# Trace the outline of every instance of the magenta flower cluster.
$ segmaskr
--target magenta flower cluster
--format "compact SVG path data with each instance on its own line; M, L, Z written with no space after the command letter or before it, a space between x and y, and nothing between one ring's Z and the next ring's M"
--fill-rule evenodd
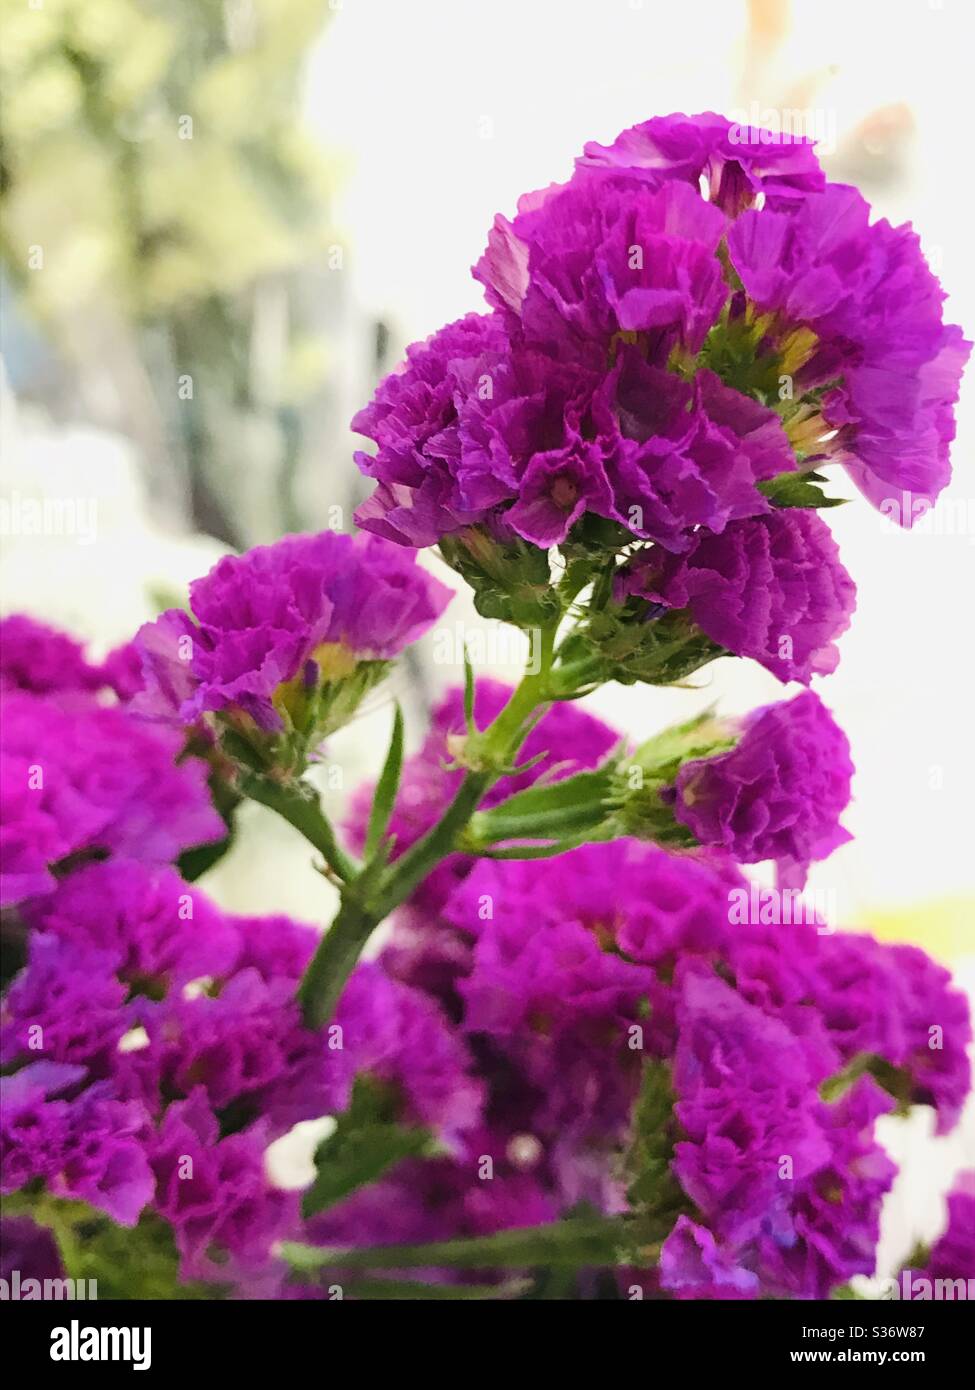
M78 857L115 853L163 864L191 846L221 838L225 827L211 804L206 784L206 767L197 759L175 762L184 745L181 736L145 725L117 706L103 707L88 695L44 696L13 690L0 695L0 903L7 906L51 890L56 868Z
M484 285L490 312L470 315L409 350L404 368L387 378L353 425L377 447L356 457L377 488L356 515L360 526L406 546L425 546L474 526L545 549L571 540L587 515L618 526L620 542L654 542L634 561L661 605L688 611L695 624L728 651L758 659L783 680L808 680L836 666L835 640L848 625L855 589L810 498L787 486L841 464L873 504L906 527L931 506L947 482L958 382L971 345L942 318L942 293L910 227L870 221L870 209L854 188L826 183L810 143L785 137L768 144L711 113L653 119L624 133L609 147L589 144L570 181L523 197L513 221L499 215L474 274Z
M843 466L870 501L906 526L946 485L957 383L970 345L942 317L942 295L910 229L875 220L855 189L828 184L807 141L761 141L712 114L651 120L583 153L569 182L524 197L513 220L498 216L475 271L489 305L414 346L354 423L377 447L357 460L377 486L357 515L365 535L296 535L222 560L173 608L99 662L70 637L22 616L0 624L0 784L6 986L0 1011L0 1190L6 1198L4 1266L50 1278L69 1260L62 1223L121 1225L170 1259L174 1279L224 1297L318 1298L371 1268L366 1247L451 1241L451 1252L396 1250L394 1274L460 1294L511 1293L502 1267L457 1243L509 1231L524 1257L507 1263L533 1279L555 1243L525 1255L537 1226L554 1242L587 1221L614 1244L565 1268L563 1291L683 1299L825 1299L876 1267L882 1205L896 1174L879 1121L927 1105L940 1135L955 1128L971 1090L971 1011L947 971L919 949L832 928L800 896L810 866L843 844L854 769L846 736L812 689L732 721L705 715L634 747L576 701L608 678L671 684L721 652L752 658L784 684L831 674L856 595L822 515L833 464ZM474 587L480 613L540 614L534 663L517 689L469 676L435 705L425 740L405 758L398 715L383 774L351 797L341 845L305 771L405 648L431 630L451 597L414 553L434 543ZM251 795L306 837L341 902L327 934L299 921L226 912L195 881L232 841L237 804ZM932 1278L971 1277L972 1176L949 1197L947 1227L926 1262ZM315 1131L314 1173L284 1186L272 1160ZM777 875L768 913L741 867L772 861ZM382 949L362 954L383 922Z
M349 675L360 662L387 662L425 632L445 608L452 592L415 564L415 558L370 537L327 532L312 536L294 536L220 560L210 573L190 586L190 614L172 609L139 631L146 690L135 700L135 708L147 715L190 726L209 713L228 711L245 717L265 731L284 728L281 689L295 680L307 689Z
M2 1191L6 1194L41 1180L53 1195L83 1200L128 1227L147 1211L170 1225L185 1278L267 1290L284 1269L273 1257L274 1242L300 1231L297 1196L274 1187L266 1174L267 1145L298 1123L345 1109L356 1075L369 1075L393 1087L403 1119L430 1127L448 1151L481 1119L482 1095L464 1039L453 1031L435 1003L365 963L351 979L331 1032L304 1029L293 997L297 980L315 947L316 931L285 918L244 918L225 915L173 870L115 858L78 869L27 910L29 960L3 999L0 1056L8 1075L3 1082Z

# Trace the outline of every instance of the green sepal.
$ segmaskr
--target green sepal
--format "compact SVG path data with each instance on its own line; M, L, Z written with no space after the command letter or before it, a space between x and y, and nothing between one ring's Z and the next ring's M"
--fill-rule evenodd
M443 558L473 589L475 610L482 616L509 622L521 628L546 627L558 620L563 605L552 583L548 552L521 540L503 543L495 540L479 527L470 527L441 538L439 548Z
M654 1227L672 1225L683 1211L690 1211L690 1204L672 1171L676 1124L674 1116L675 1099L669 1067L663 1062L654 1060L645 1063L639 1093L632 1116L633 1137L624 1159L624 1173L628 1181L627 1192L629 1202L636 1216L652 1218Z
M842 1069L822 1082L819 1088L819 1096L825 1103L833 1104L843 1099L861 1077L869 1076L896 1101L896 1114L903 1116L909 1113L913 1101L914 1083L909 1073L876 1054L868 1053L859 1053Z
M774 478L758 484L758 490L777 508L792 508L821 509L842 505L849 499L826 496L821 485L829 480L815 472L781 474Z
M587 673L589 686L612 680L625 684L644 683L663 686L678 683L711 661L729 653L693 625L685 611L673 610L656 617L649 617L650 604L636 598L624 605L609 603L602 612L593 612L578 640L588 646L592 669ZM565 664L571 670L572 656L566 653Z

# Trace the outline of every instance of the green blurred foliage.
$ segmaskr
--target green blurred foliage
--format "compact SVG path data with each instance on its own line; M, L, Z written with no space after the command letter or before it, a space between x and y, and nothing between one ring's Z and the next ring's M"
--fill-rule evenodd
M318 324L310 323L302 272L327 266L334 244L328 202L336 171L301 126L303 62L329 15L329 0L0 0L0 78L4 91L0 169L0 257L21 308L77 377L70 401L118 399L117 418L105 421L135 439L156 482L169 465L186 493L183 517L232 542L248 542L249 521L235 515L234 470L243 463L266 475L269 496L287 494L302 448L301 406L327 382L331 358ZM279 516L267 516L269 531L297 521L285 495ZM203 385L188 403L176 393L186 376ZM262 515L262 497L250 500L251 514ZM153 398L158 420L145 419Z
M238 290L265 272L287 270L326 246L329 171L316 147L299 131L297 112L302 58L328 11L327 0L155 0L45 0L35 9L28 0L0 0L0 79L4 84L2 182L4 258L39 313L56 318L65 305L107 294L136 317L150 317L211 294ZM30 275L28 250L43 247L45 275Z

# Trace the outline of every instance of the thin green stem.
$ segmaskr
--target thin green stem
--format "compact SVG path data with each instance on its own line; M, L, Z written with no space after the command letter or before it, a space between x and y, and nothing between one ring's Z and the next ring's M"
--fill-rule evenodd
M506 705L488 728L472 739L471 754L478 765L467 773L454 799L440 821L391 866L381 890L380 901L384 914L404 900L440 860L456 850L458 838L467 825L484 795L512 764L527 732L528 721L539 705L546 701L555 637L555 626L541 630L538 669L525 674Z
M612 1266L630 1259L633 1225L623 1216L574 1216L530 1227L511 1228L492 1234L417 1245L410 1244L351 1248L311 1246L287 1242L282 1249L283 1256L295 1270L313 1270L331 1266L350 1270L397 1269L432 1267L472 1269L506 1268Z
M498 776L485 771L467 773L458 791L441 820L392 865L379 891L377 906L379 920L405 899L440 861L456 850L458 837L469 822L486 792Z
M381 918L354 899L346 897L327 931L321 938L312 959L300 981L297 997L305 1024L311 1028L319 1028L328 1023L340 996L369 936Z
M307 1025L320 1028L329 1020L346 982L374 928L417 887L438 863L456 850L458 840L488 789L509 769L527 733L533 713L546 699L554 648L555 627L542 629L537 669L527 672L502 711L487 729L469 739L469 754L473 764L441 819L386 870L380 878L366 886L364 876L344 880L350 886L337 915L322 940L299 985L298 996ZM291 819L299 809L285 803L282 813Z
M359 865L343 851L337 840L333 828L322 810L318 796L308 784L295 781L285 784L255 773L245 775L241 782L241 789L246 796L274 810L292 825L323 857L327 865L342 882L348 884L354 881L359 872Z

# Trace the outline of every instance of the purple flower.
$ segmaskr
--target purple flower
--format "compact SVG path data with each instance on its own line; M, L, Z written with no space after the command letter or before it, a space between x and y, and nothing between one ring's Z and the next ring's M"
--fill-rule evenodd
M128 641L114 648L109 652L100 668L101 675L105 683L114 691L120 702L126 703L136 696L143 688L142 653L136 641Z
M975 1170L959 1174L955 1187L947 1198L948 1220L947 1228L932 1248L925 1272L933 1279L964 1279L969 1281L975 1277Z
M468 1030L511 1040L536 1034L548 1037L565 1030L585 1029L595 1019L616 1030L620 1041L625 1042L627 1024L639 1017L638 1004L649 988L650 973L644 968L606 952L590 925L579 921L536 921L534 897L525 900L521 912L483 921L474 949L472 973L459 985L465 1004L465 1025Z
M893 1012L899 1021L899 1035L885 1043L883 1033L875 1046L864 1045L863 1051L874 1051L905 1073L911 1081L911 1102L932 1105L937 1113L937 1133L946 1133L956 1125L971 1089L972 1079L969 1051L973 1033L968 999L952 985L950 973L919 948L908 945L894 945L882 957L877 973L889 976L890 990L882 1004L887 1015ZM875 996L874 1028L883 1028L879 1017L880 999ZM880 956L884 949L872 942L874 951Z
M38 1056L60 1063L84 1063L94 1075L107 1076L120 1039L133 1022L123 1007L127 991L111 972L111 959L103 953L60 940L54 936L34 931L29 938L27 967L17 976L3 1000L0 1030L0 1054L4 1062L36 1060Z
M663 367L673 349L695 356L729 295L715 251L727 225L723 213L681 182L671 182L654 191L642 181L615 175L597 179L587 178L522 199L513 224L498 216L489 239L488 251L473 273L487 288L489 302L516 316L512 325L532 346L600 370L610 358L617 334L637 334L648 360ZM505 272L512 257L527 270L513 294L513 276Z
M853 769L846 737L816 694L806 690L792 700L756 711L746 720L740 740L733 749L709 758L689 760L680 768L672 794L676 818L690 829L700 844L719 847L744 864L777 859L784 881L796 875L803 878L810 862L822 859L850 838L838 821L849 800Z
M825 182L811 140L734 123L711 111L688 117L681 114L653 118L623 131L610 146L587 142L583 156L576 161L578 178L605 170L623 172L658 187L665 180L680 179L697 188L703 178L707 182L710 200L731 216L753 203L760 193L769 207L790 206L809 193L821 190Z
M49 1229L38 1225L29 1217L4 1217L0 1223L0 1276L9 1284L16 1272L23 1284L28 1279L62 1279L65 1273L55 1237Z
M616 845L573 851L556 864L486 863L478 866L446 906L448 921L474 941L469 968L456 985L463 1026L482 1047L486 1043L535 1090L525 1122L534 1134L558 1138L560 1183L585 1185L591 1197L594 1163L609 1184L610 1154L624 1132L638 1084L642 1051L631 1044L649 1023L646 1003L654 984L653 970L625 958L614 949L616 928L626 913L617 896L625 877L625 862ZM509 1071L501 1070L502 1102L508 1106L515 1091ZM592 1145L602 1146L601 1160Z
M750 1262L758 1271L763 1286L774 1297L822 1300L829 1297L831 1291L857 1275L874 1274L882 1204L896 1174L896 1166L874 1138L874 1122L893 1108L893 1100L866 1076L841 1100L833 1105L819 1105L818 1116L823 1137L828 1147L828 1157L816 1172L796 1181L792 1204L793 1239L783 1239L779 1232L765 1230L751 1251Z
M617 578L616 597L621 600L632 595L687 611L699 629L730 652L755 659L785 683L794 679L808 684L814 674L829 674L840 660L834 640L847 629L855 603L855 586L839 559L837 547L826 524L811 510L783 509L730 524L720 536L699 531L687 555L672 556L653 551L640 553Z
M494 369L507 345L501 324L495 316L471 314L408 349L405 364L382 382L372 402L354 417L351 428L376 442L376 456L359 451L355 459L363 473L378 480L377 492L357 511L356 522L365 529L403 545L419 547L433 544L443 535L483 519L483 510L466 502L456 480L456 461L460 454L457 403L472 388L475 394L486 389L483 366Z
M326 532L312 536L288 536L272 545L221 559L209 574L191 585L190 602L194 620L175 609L139 631L147 690L132 703L138 711L190 725L210 711L249 716L262 730L275 731L302 723L304 706L319 688L334 689L362 663L386 663L427 630L444 609L452 593L415 564L415 557L376 538Z
M660 1285L678 1297L736 1299L754 1297L759 1293L759 1281L754 1273L736 1264L726 1251L719 1248L712 1233L682 1214L663 1244L660 1256Z
M586 511L618 521L611 486L587 414L598 379L575 366L561 365L540 352L521 350L488 365L480 380L488 387L472 391L458 406L458 495L483 519L501 503L513 502L502 514L504 525L542 549L564 540L572 524Z
M222 1112L233 1106L237 1114L265 1119L271 1139L301 1120L315 1118L342 1107L349 1080L347 1059L331 1049L324 1033L306 1029L302 1023L292 980L283 978L264 981L253 968L234 973L217 995L172 996L159 1003L146 1002L140 1012L149 1038L149 1047L134 1059L145 1059L144 1084L152 1080L162 1096L189 1096L196 1086L202 1087L214 1112Z
M674 1174L722 1241L738 1247L767 1231L786 1241L792 1232L790 1200L793 1184L815 1172L830 1155L818 1121L819 1103L801 1044L782 1023L748 1004L719 977L688 969L682 978L673 1078L677 1098L676 1115L685 1137L675 1147Z
M69 635L23 614L14 614L0 620L0 690L14 689L41 695L92 695L104 689L111 690L121 702L127 701L142 687L141 655L133 643L127 642L113 649L102 663L93 663L87 657L82 644Z
M0 737L0 795L2 799L3 903L13 903L50 890L55 885L49 870L68 856L106 851L160 864L174 858L186 847L222 837L226 829L210 803L204 765L194 759L175 765L182 741L171 734L147 727L122 710L83 703L63 705L56 700L11 691L3 697Z
M26 918L33 928L58 937L65 943L106 957L109 970L136 992L156 996L205 977L221 977L231 972L242 949L237 929L198 888L185 882L175 871L120 858L83 867L68 875L50 896L31 907Z
M789 211L747 211L737 220L727 238L730 257L747 293L760 311L775 314L776 330L784 340L798 329L807 335L795 365L800 390L831 385L823 400L818 449L841 461L870 501L906 527L932 503L950 478L948 447L954 435L953 410L960 377L971 346L956 326L943 324L943 292L926 262L910 225L894 228L885 220L869 224L870 207L854 188L830 184Z
M104 1211L121 1225L133 1226L153 1193L153 1181L144 1150L145 1122L140 1106L117 1100L106 1083L95 1083L71 1098L60 1097L85 1077L85 1067L38 1061L2 1081L2 1190L5 1195L37 1180L45 1182L53 1195L86 1201Z
M729 937L729 891L744 882L732 867L695 854L675 854L638 840L620 839L610 843L579 847L549 862L481 862L453 894L443 912L451 928L478 942L459 988L479 1008L494 1007L503 1022L522 1011L544 1026L546 1037L559 1026L571 1029L573 1009L584 1029L591 1010L618 1004L617 1014L641 1026L644 1052L666 1058L673 1050L675 995L670 980L675 960L687 955L711 956L727 949ZM542 958L534 975L525 964L518 979L499 987L495 977L505 967L517 976L519 951ZM599 1036L613 1048L629 1039L617 1020ZM584 965L577 980L573 960L588 961L587 941L607 954ZM597 1066L620 1065L619 1056L600 1045ZM618 990L600 997L597 990L615 981ZM544 1009L538 1004L543 987L549 990ZM639 995L649 1000L649 1010L637 1006ZM628 969L615 973L616 964L626 962Z
M239 943L238 969L253 968L267 981L282 977L297 983L314 953L320 934L316 928L281 915L263 917L234 917L231 922Z
M690 532L700 525L718 532L735 519L767 512L768 504L755 484L795 468L795 460L778 416L756 401L726 387L714 373L702 368L690 384L675 374L646 363L634 348L621 348L614 370L605 378L594 403L593 416L612 489L616 515L633 534L680 552L692 544Z
M97 690L103 681L100 669L87 660L82 645L68 635L22 614L15 614L0 620L0 690L14 689L42 695L57 693L89 693Z
M171 1106L150 1146L150 1159L156 1182L155 1210L172 1226L180 1256L182 1278L231 1283L266 1266L274 1243L292 1234L297 1224L297 1196L271 1187L264 1168L265 1137L259 1128L221 1138L218 1123L201 1088Z
M474 274L484 285L491 314L465 317L416 347L353 424L379 446L376 455L356 457L378 488L357 515L361 526L407 546L424 546L471 525L508 529L541 549L563 543L584 514L592 514L680 552L697 526L719 533L729 521L768 511L756 484L806 464L842 461L870 499L908 525L946 483L958 380L970 347L957 328L942 323L941 292L909 229L869 223L869 207L854 189L826 184L809 141L704 115L656 118L623 132L611 146L588 144L570 182L523 196L513 220L498 215Z
M356 516L362 526L406 545L422 545L476 522L504 528L540 548L562 543L585 512L681 550L691 527L706 524L718 531L731 518L767 511L756 483L795 468L795 459L778 416L756 400L726 388L715 374L703 369L689 382L668 369L673 355L694 359L729 295L715 250L725 228L725 216L679 180L653 190L645 181L615 177L587 178L524 200L513 225L499 218L476 274L485 282L495 315L461 320L409 352L406 367L383 384L375 400L353 423L379 445L376 457L358 456L360 465L380 486Z

